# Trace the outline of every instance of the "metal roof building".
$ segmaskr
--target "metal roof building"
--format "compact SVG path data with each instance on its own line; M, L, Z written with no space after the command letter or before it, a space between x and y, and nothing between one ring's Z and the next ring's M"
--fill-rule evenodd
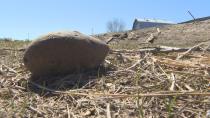
M196 18L195 20L191 20L179 23L180 24L187 23L191 23L197 21L202 21L209 20L210 18L210 16L206 16L208 17Z
M171 25L175 24L175 23L167 21L154 19L135 19L133 24L133 28L132 29L134 30L147 28L154 27L161 27L167 25Z

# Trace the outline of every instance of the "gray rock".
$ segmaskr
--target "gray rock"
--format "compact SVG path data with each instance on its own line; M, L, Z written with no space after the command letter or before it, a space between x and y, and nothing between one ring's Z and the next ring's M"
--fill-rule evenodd
M24 56L24 63L27 69L32 72L33 75L39 75L37 76L48 75L54 75L70 73L83 70L92 69L98 67L104 60L109 50L109 49L108 45L96 38L82 34L78 32L74 31L75 32L58 32L50 33L46 35L40 37L36 40L26 49Z

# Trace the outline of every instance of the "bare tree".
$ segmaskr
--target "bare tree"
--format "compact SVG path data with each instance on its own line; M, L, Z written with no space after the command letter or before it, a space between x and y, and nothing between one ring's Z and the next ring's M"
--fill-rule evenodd
M113 20L108 22L107 25L107 32L120 32L125 30L125 23L121 20L117 19L113 19Z

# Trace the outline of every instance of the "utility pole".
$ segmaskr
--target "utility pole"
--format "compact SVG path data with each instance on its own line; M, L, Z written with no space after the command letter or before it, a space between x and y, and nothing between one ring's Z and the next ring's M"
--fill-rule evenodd
M194 20L195 22L196 19L189 10L188 12L190 15Z
M29 40L29 33L27 33L27 37L28 35L27 39Z
M91 34L94 35L94 28L91 28Z

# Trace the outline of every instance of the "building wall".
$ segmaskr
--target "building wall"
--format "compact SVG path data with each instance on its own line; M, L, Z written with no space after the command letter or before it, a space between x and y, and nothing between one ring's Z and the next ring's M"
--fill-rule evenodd
M173 24L166 23L152 22L145 21L141 21L135 20L133 26L132 30L133 29L134 30L147 28L154 27L161 27L167 25L171 25Z

